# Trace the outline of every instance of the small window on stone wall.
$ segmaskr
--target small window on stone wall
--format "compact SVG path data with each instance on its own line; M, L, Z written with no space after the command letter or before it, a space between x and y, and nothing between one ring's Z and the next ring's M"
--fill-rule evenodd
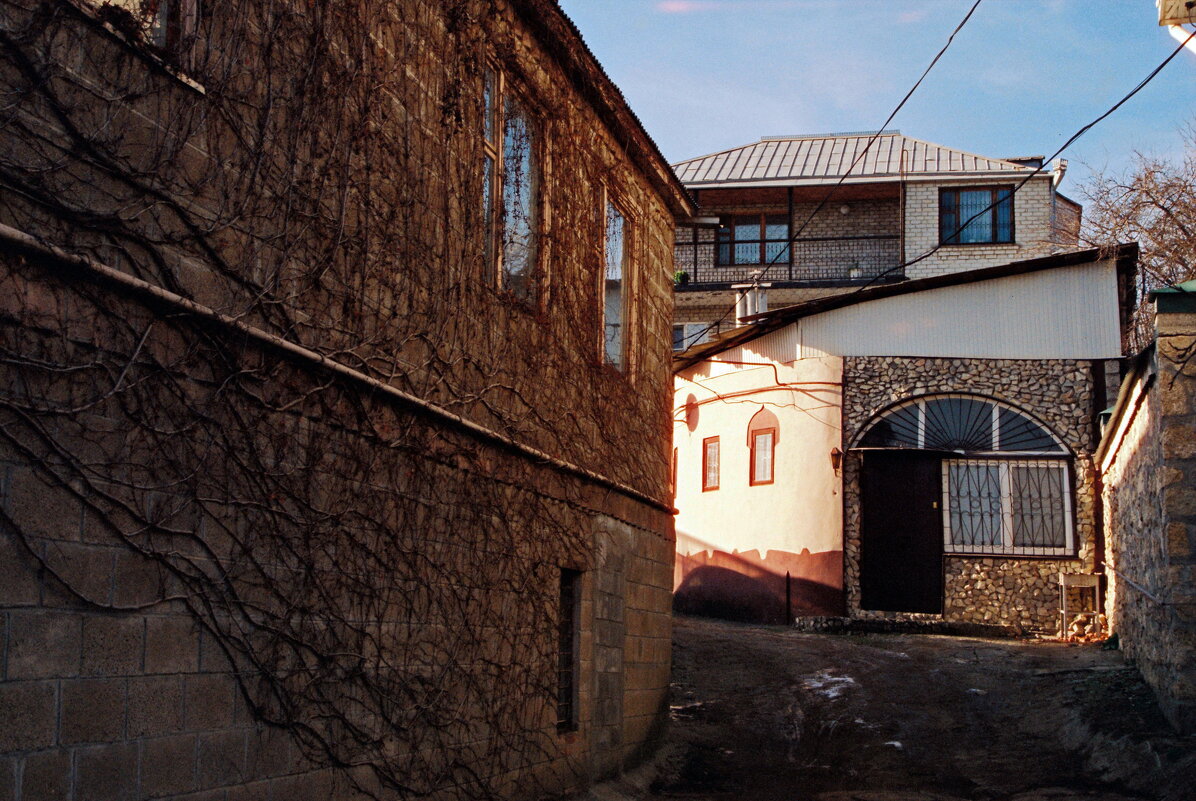
M560 568L558 619L558 670L556 707L558 732L575 731L578 726L578 688L581 587L581 572L566 568Z

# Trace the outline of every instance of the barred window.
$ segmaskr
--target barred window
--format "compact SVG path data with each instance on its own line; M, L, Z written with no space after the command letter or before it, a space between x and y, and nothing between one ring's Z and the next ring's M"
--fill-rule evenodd
M580 626L581 572L561 567L559 585L557 691L556 703L558 731L576 731L578 724L578 676L579 662L578 655Z
M1063 460L998 460L950 459L943 461L942 472L945 547L951 553L1004 553L1022 555L1068 555L1074 550L1067 463Z
M621 370L625 368L625 338L626 306L624 286L627 259L626 216L613 204L607 201L605 212L604 239L604 280L603 295L604 317L604 362Z

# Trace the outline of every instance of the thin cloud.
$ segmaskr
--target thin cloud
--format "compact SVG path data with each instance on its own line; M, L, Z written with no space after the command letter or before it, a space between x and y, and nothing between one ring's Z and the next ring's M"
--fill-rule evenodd
M730 0L659 0L654 8L660 13L681 14L711 11L739 11L750 8L787 8L816 5L821 3L805 0L739 0L735 3Z

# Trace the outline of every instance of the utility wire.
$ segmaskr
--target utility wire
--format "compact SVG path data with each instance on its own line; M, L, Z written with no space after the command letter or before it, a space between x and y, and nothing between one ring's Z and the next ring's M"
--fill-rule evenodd
M1131 90L1107 110L1081 128L1040 165L1015 185L1009 194L1010 199L1030 180L1044 171L1044 165L1052 161L1092 128L1110 116L1149 84L1196 36L1195 30L1165 59ZM975 220L991 211L1000 201L994 201L958 226L951 236L946 237L932 248L915 258L880 272L855 292L863 291L881 278L922 261L941 249L948 241L956 236Z
M957 35L971 18L983 0L976 0L966 14L949 36L942 48L938 51L924 71L891 112L876 132L872 134L864 148L856 157L848 168L835 184L830 188L822 199L801 225L789 237L785 248L781 249L766 266L766 269L777 263L781 254L790 250L797 239L832 198L858 164L868 153L878 138L882 135L889 124L917 90L951 45ZM693 338L701 337L718 328L736 308L738 304L734 302L720 317ZM757 275L753 280L753 285L758 284L761 276Z

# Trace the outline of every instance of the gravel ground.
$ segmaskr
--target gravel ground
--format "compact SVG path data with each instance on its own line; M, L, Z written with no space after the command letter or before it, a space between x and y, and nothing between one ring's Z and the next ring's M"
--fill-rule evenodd
M903 634L812 634L779 627L752 626L691 618L675 619L672 722L663 753L650 768L590 793L591 799L750 799L754 801L955 801L1123 801L1133 799L1196 801L1196 738L1175 736L1159 713L1149 690L1115 650L1037 641Z

